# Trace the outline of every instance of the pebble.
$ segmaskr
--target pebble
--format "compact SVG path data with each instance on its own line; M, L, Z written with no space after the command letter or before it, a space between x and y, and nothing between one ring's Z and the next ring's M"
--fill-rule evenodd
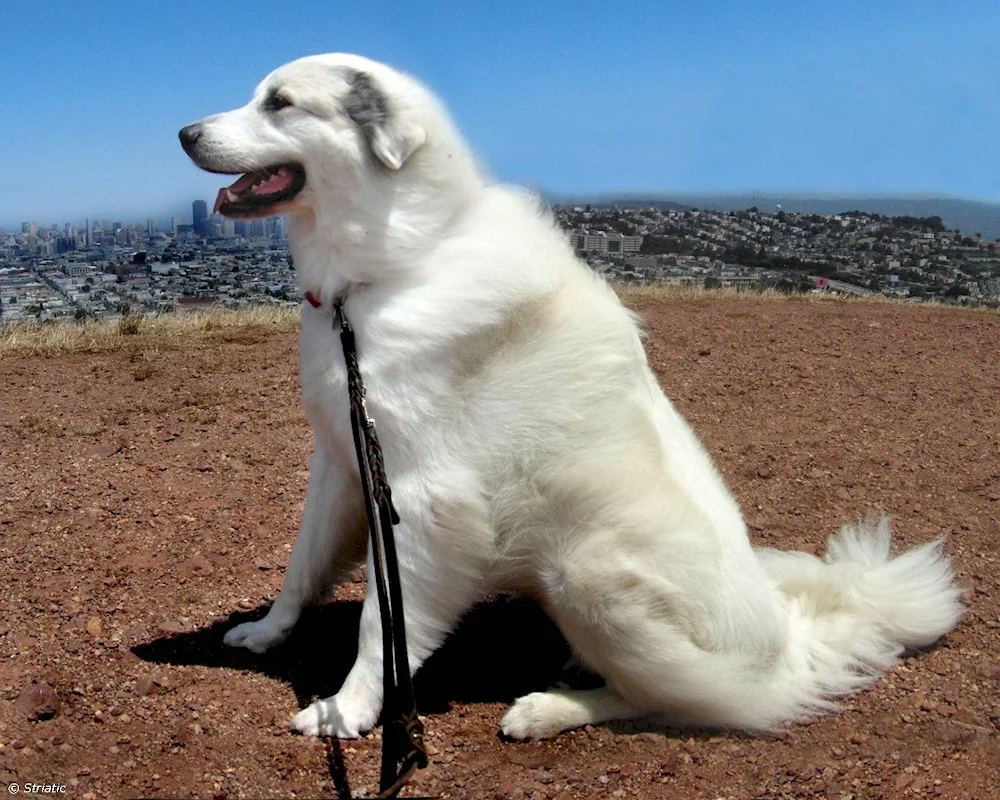
M52 719L59 713L61 706L60 701L55 691L48 683L42 681L33 683L21 696L21 703L30 721L36 721Z
M159 632L165 634L172 634L183 633L186 629L183 623L178 620L166 620L158 625Z

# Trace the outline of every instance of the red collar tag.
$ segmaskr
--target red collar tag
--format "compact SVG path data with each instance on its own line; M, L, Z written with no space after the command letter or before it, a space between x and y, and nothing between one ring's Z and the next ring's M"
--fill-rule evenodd
M322 305L321 301L310 291L306 291L304 295L305 298L309 303L312 307L317 308Z

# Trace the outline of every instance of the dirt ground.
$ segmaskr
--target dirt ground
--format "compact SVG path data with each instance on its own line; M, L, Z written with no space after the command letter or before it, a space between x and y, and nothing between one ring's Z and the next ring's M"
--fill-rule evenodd
M363 578L342 588L335 602L310 612L285 646L263 657L224 648L221 635L234 623L263 615L278 591L302 508L312 439L298 405L295 333L228 332L190 344L143 340L113 353L0 357L0 571L5 599L0 617L0 783L64 784L67 797L342 797L372 794L377 783L379 736L354 742L313 740L288 732L289 717L313 698L334 694L353 660ZM835 714L773 737L682 731L644 723L590 727L541 743L513 744L498 737L498 720L514 696L555 682L567 651L556 629L526 600L504 597L478 607L417 677L418 706L425 717L433 764L403 793L444 798L859 798L1000 798L1000 314L886 304L719 299L661 300L632 298L646 320L648 356L666 391L703 439L745 510L754 543L818 551L838 524L877 509L893 515L901 548L946 534L970 607L960 627L931 651L914 655Z

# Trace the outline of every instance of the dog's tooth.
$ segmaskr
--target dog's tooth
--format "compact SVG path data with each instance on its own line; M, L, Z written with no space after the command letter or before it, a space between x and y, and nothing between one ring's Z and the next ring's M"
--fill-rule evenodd
M231 191L227 189L226 191L228 202L238 202L238 196Z

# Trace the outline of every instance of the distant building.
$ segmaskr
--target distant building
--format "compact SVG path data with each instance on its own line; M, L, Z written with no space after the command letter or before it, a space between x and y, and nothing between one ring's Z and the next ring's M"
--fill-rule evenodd
M192 227L198 236L207 237L209 233L209 227L207 203L203 200L197 200L192 203L193 219Z
M155 222L154 222L153 218L147 218L146 226L146 230L147 236L152 237L156 232Z
M180 221L180 217L174 215L171 219L171 231L173 236L177 237L179 231Z
M575 230L570 235L571 243L575 250L590 253L602 253L621 256L640 252L643 240L643 236L626 236L620 233L609 233L602 231L592 232L585 230Z

